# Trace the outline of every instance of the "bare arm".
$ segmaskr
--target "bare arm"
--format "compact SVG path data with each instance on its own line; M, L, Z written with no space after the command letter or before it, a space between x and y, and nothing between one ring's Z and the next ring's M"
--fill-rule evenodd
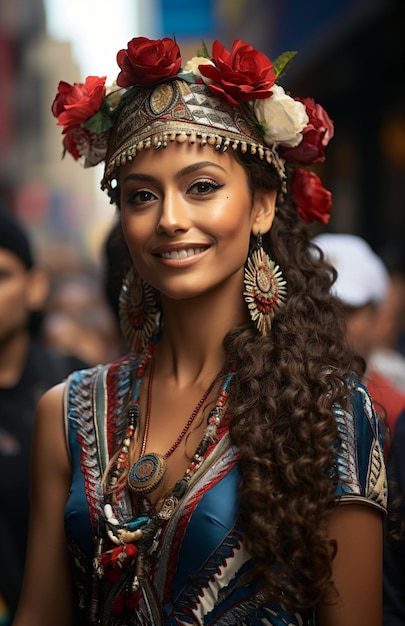
M63 515L71 480L70 462L66 447L62 415L63 385L58 385L46 393L39 402L36 414L33 442L32 479L32 493L28 553L23 588L19 605L13 626L72 626L72 612L71 589Z
M336 604L323 604L317 611L317 625L322 626L382 626L382 522L381 513L367 506L355 504L340 505L333 513L330 520L329 529L330 536L336 539L338 552L333 563L333 570L334 582L339 594Z

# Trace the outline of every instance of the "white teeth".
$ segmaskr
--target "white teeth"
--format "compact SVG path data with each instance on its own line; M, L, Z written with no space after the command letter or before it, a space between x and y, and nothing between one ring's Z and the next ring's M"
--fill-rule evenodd
M200 253L204 251L204 248L192 248L188 249L184 249L176 251L164 252L160 253L160 257L168 259L180 259L189 257Z

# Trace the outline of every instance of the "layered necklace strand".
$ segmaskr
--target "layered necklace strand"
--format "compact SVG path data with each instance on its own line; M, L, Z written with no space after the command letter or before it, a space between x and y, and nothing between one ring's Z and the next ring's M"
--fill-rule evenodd
M228 396L228 389L234 375L233 368L225 375L214 407L209 414L205 431L201 440L182 478L177 481L173 489L165 498L159 511L155 512L146 498L140 501L138 517L126 523L120 523L115 514L113 506L113 495L110 490L117 482L125 470L128 458L130 444L135 432L139 426L140 409L138 399L143 373L154 349L154 344L151 344L140 362L134 387L133 398L128 409L128 426L123 439L121 450L110 473L109 489L105 492L103 512L108 537L113 544L122 546L129 543L136 543L143 553L150 556L157 548L160 529L163 523L171 518L180 500L184 495L191 479L199 468L204 460L210 445L217 441L217 430L221 423ZM205 400L201 399L196 408L198 412Z
M144 432L141 448L140 457L133 465L130 470L128 476L128 486L131 491L138 495L147 495L157 488L162 482L167 470L167 458L175 451L186 435L203 405L211 392L215 383L215 378L210 384L197 404L178 437L164 455L152 452L145 454L150 425L152 398L152 391L155 361L156 360L152 359L150 369L147 397L147 405Z

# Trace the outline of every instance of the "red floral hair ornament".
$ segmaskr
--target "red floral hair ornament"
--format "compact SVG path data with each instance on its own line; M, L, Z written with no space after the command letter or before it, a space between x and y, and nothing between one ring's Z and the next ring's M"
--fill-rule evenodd
M288 162L304 165L325 161L325 149L334 134L334 128L333 123L325 110L321 105L316 103L313 98L295 98L296 101L302 102L305 106L309 121L307 125L302 132L302 140L299 145L293 148L283 147L280 152L283 158Z
M294 204L298 213L306 222L319 221L325 225L329 222L332 205L332 193L324 187L319 177L313 172L307 169L298 168L293 170L292 174L291 193Z
M128 48L120 50L117 55L117 62L121 70L117 78L117 85L126 88L135 85L155 85L175 77L178 73L181 67L182 60L180 54L180 50L177 44L174 40L168 38L164 38L160 40L153 40L143 37L135 37L128 44Z
M58 92L52 104L52 112L58 119L57 124L64 127L62 132L65 134L77 127L99 111L103 103L106 92L105 83L106 77L89 76L85 79L85 83L75 83L72 85L62 81L59 83Z
M70 84L60 80L58 90L51 107L52 113L57 119L57 125L63 126L63 157L68 151L76 161L83 156L85 167L90 167L98 164L104 159L108 143L109 130L112 125L111 112L114 108L114 101L113 94L108 95L105 85L106 77L88 76L83 83Z
M234 40L230 52L218 41L214 41L211 55L204 44L196 56L183 66L180 50L175 40L168 38L154 40L136 36L116 55L120 70L115 87L106 88L105 77L88 76L83 83L71 84L61 81L51 110L63 130L63 155L68 152L87 167L106 161L102 187L111 190L110 184L116 173L116 168L135 157L138 151L153 146L166 146L171 141L187 141L215 145L215 149L236 149L240 146L243 153L249 150L275 167L282 182L282 192L287 192L286 172L290 172L290 191L298 212L305 221L318 220L327 224L331 207L331 195L315 174L308 169L295 169L298 165L308 167L325 159L325 149L333 135L333 124L325 110L311 98L292 98L277 81L296 53L286 52L273 61L244 41ZM133 118L123 145L114 135L122 108ZM154 95L153 106L143 110L142 125L137 111L142 99ZM170 110L171 95L177 97L187 115L183 120L179 111ZM159 137L152 134L156 124L160 123ZM182 99L187 90L185 84L189 83L187 101ZM191 99L195 108L187 108ZM203 101L204 107L194 105ZM166 138L165 127L170 129Z
M231 53L218 41L213 42L212 57L213 65L199 65L199 71L204 78L209 79L206 83L211 92L219 98L224 99L233 106L238 106L242 102L246 102L256 99L267 98L271 96L271 90L276 78L272 63L266 55L241 40L234 40Z

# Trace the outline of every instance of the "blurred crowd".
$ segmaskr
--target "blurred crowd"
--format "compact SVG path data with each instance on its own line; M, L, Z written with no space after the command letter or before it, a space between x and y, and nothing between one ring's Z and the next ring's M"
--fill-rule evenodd
M75 370L110 362L127 349L120 334L118 318L118 299L121 281L129 261L119 225L114 225L105 242L98 272L75 271L55 274L51 268L41 267L35 258L32 243L22 225L5 210L0 210L0 497L2 504L0 523L0 626L9 624L17 604L23 575L29 514L30 455L35 409L40 396L50 387L60 382Z

